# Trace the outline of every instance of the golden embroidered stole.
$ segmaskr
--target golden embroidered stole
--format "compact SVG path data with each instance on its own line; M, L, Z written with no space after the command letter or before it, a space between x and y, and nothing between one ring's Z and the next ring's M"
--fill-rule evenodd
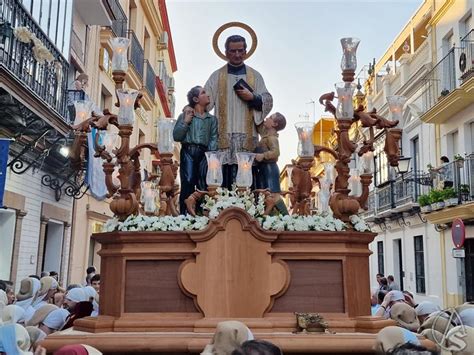
M227 149L230 147L227 132L227 83L228 77L227 64L220 69L218 81L218 104L219 108L218 113L218 133L219 131L218 146L219 149ZM247 151L252 151L255 149L253 137L253 130L254 124L253 111L246 105L245 114L245 123L246 139L243 148ZM248 66L246 66L246 81L255 91L255 72Z

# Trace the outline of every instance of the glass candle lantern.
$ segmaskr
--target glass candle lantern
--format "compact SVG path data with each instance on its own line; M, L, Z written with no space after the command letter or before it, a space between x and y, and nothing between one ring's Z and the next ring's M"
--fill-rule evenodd
M110 44L112 48L113 52L112 61L112 72L127 72L128 68L127 50L130 44L130 40L128 38L120 37L110 39Z
M330 184L334 184L336 176L336 172L335 170L334 163L332 162L325 162L324 164L323 162L324 172L324 177L323 181L328 183Z
M354 114L353 101L352 99L355 87L355 84L345 82L335 83L338 101L336 112L336 118L343 120L352 120Z
M294 165L288 165L287 168L288 184L288 188L292 188L293 186L292 177L291 179L292 172L294 168Z
M74 125L77 125L83 122L91 117L92 110L93 106L93 102L86 100L78 100L74 102L75 112L75 118Z
M395 96L389 96L387 97L387 101L391 115L391 119L394 121L396 120L400 121L402 119L403 113L403 108L407 100L407 98L403 96L393 95Z
M221 159L221 152L215 151L209 151L205 153L208 166L206 177L206 182L208 186L221 186L223 182L223 177Z
M238 164L238 169L236 179L236 185L239 187L250 187L253 181L252 170L252 165L256 154L243 152L237 152L236 156Z
M114 132L105 132L103 135L102 140L103 138L103 144L107 152L113 156L114 154L114 150L116 149L118 141L118 133Z
M157 131L158 142L157 142L159 154L168 153L173 153L174 146L173 131L176 120L163 118L158 121Z
M119 125L133 125L135 117L134 109L135 107L135 102L138 95L139 91L132 89L118 89L117 92L120 104L118 116L117 117Z
M351 191L350 190L349 196L359 196L362 192L362 187L360 179L359 172L355 169L351 169L350 174L351 175L348 180L348 187Z
M374 153L375 152L369 151L365 153L360 157L360 172L363 174L370 174L374 172Z
M314 146L312 140L314 125L312 122L299 122L295 124L299 140L298 143L297 153L299 157L314 157Z
M355 71L357 67L357 63L356 54L358 46L360 42L359 38L354 38L348 37L350 38L342 38L340 41L342 46L343 52L343 56L341 62L341 70L344 71L348 70Z
M156 209L155 199L157 195L157 191L153 182L148 181L144 181L141 185L142 193L141 197L141 201L143 205L143 208L146 213L154 213Z

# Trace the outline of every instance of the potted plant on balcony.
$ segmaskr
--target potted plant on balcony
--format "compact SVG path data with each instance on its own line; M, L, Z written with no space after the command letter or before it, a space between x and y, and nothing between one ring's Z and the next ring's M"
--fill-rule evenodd
M454 156L454 160L458 168L462 168L464 165L464 158L463 156L459 154L455 154Z
M418 198L418 203L420 207L421 212L426 213L428 213L432 211L431 207L430 202L431 204L430 197L427 193L426 195L420 195Z
M461 198L464 202L468 200L469 198L470 192L470 188L468 184L462 184L459 186L459 190L461 194Z
M443 195L443 199L444 201L445 207L455 206L458 205L458 199L456 191L455 192L454 188L450 187L451 188L447 188L442 191Z
M427 163L427 168L431 179L435 179L438 173L438 172L435 168L430 162L428 165Z
M429 194L431 205L431 207L433 211L438 210L444 208L444 199L443 192L444 191L440 190L432 189Z

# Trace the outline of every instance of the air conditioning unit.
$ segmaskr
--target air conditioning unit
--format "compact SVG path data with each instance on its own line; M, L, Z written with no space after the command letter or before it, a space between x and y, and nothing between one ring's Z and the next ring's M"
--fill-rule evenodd
M168 48L168 43L169 39L168 32L166 31L164 31L161 35L158 41L157 46L158 50L163 50Z

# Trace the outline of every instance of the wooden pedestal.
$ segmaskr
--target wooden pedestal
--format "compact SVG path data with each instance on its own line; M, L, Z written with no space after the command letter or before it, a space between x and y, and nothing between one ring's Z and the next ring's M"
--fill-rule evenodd
M321 352L338 352L341 346L368 351L372 347L375 333L393 322L370 316L369 254L368 244L375 238L375 233L361 233L353 231L335 232L283 232L265 231L242 209L230 208L221 213L203 232L119 232L96 234L92 237L101 244L101 268L100 317L76 320L73 333L64 334L62 339L77 340L75 331L93 333L86 336L91 344L108 351L118 343L134 344L133 351L151 351L149 342L142 337L153 337L153 352L168 346L169 351L200 351L209 340L218 322L230 319L242 320L257 335L281 345L285 353L307 348L310 353L318 352L309 339L318 336ZM331 331L345 334L301 335L290 334L297 329L294 312L316 312L321 314L328 323ZM45 345L55 348L61 344L60 335L47 338ZM147 334L131 334L140 331ZM373 333L363 335L349 333ZM129 351L127 346L121 351Z

